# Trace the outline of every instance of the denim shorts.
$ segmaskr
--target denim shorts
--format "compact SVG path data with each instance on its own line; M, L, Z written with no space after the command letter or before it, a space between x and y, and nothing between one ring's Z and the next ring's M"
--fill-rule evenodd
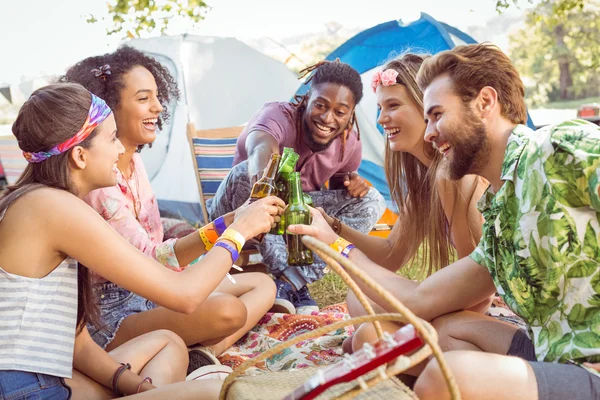
M20 371L12 370L2 370L0 373L0 400L67 400L71 398L71 389L67 386L62 378L44 374Z
M88 328L93 339L98 345L104 348L113 340L122 322L130 315L150 310L158 306L154 303L111 282L94 283L93 291L100 310L101 327L97 327L89 325Z

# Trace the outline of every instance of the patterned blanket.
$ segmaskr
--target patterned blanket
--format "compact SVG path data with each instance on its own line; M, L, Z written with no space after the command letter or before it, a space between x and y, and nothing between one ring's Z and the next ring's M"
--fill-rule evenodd
M343 320L350 319L345 303L324 307L320 312L309 315L303 315L270 313L266 314L252 330L229 349L218 357L222 364L227 365L234 369L247 360L256 356L280 343L306 332ZM353 325L345 328L336 330L318 338L301 342L279 354L274 356L259 364L257 368L269 371L278 371L325 365L334 363L342 359L342 341L354 332Z
M350 318L345 303L324 307L320 312L309 315L281 314L269 313L265 315L253 329L233 346L218 357L221 363L234 369L243 363L282 342L304 333L341 320L346 320ZM258 369L269 371L278 371L287 370L332 364L343 358L342 342L354 332L355 327L351 326L331 332L321 337L301 342L295 345L257 365ZM496 318L516 325L523 329L527 329L525 323L519 318L497 297L488 314Z

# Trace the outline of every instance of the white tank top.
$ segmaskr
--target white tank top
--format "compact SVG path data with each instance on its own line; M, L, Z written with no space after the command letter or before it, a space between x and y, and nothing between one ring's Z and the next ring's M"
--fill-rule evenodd
M67 257L60 265L44 278L30 278L9 273L0 268L0 370L15 370L40 373L71 379L77 314L77 261ZM0 221L5 214L1 212Z

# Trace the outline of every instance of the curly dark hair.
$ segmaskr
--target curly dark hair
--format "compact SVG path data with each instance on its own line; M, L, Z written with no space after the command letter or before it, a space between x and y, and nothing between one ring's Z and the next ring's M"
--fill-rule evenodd
M158 90L158 99L163 108L157 123L158 128L162 130L162 123L170 118L170 111L168 106L172 100L179 100L180 94L177 83L166 67L153 58L129 46L123 46L114 52L105 54L101 56L94 56L84 59L68 69L66 73L59 80L63 82L73 82L78 83L97 96L105 100L108 105L114 110L118 110L120 101L120 92L125 86L123 76L135 67L141 66L147 69L153 76L156 82Z
M360 74L351 66L337 59L334 61L323 60L300 71L300 79L312 73L303 84L311 84L311 88L322 83L330 83L339 85L347 88L353 95L356 106L363 97L363 86ZM307 93L302 96L296 96L293 103L298 109L296 122L297 138L299 144L302 134L302 116L306 109L307 103L311 93L310 88ZM360 132L356 117L355 110L353 110L348 126L348 128L355 126L357 132L358 140L360 140ZM341 137L342 143L342 147L340 155L340 161L343 160L347 139L350 133L350 128Z

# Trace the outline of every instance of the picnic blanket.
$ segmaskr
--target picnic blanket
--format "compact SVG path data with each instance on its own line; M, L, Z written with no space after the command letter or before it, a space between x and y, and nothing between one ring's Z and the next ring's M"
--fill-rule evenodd
M341 320L346 320L350 318L345 303L323 307L320 312L314 312L310 315L267 313L251 331L243 337L229 349L218 357L221 363L234 369L247 360L256 356L278 344L301 334ZM269 371L278 371L326 365L334 363L342 359L342 342L354 332L354 327L350 326L329 333L321 337L301 342L279 354L274 356L259 364L258 369Z
M229 349L218 357L221 363L234 369L249 359L254 357L282 342L304 333L341 320L346 320L350 318L345 302L325 307L319 312L314 312L310 315L267 313L252 330L238 341ZM321 337L301 342L279 354L272 357L257 365L257 369L268 371L277 371L290 370L336 363L343 358L342 342L354 333L354 327L350 326L329 333ZM508 308L500 298L496 297L488 314L493 317L516 325L522 329L526 329L525 323Z

